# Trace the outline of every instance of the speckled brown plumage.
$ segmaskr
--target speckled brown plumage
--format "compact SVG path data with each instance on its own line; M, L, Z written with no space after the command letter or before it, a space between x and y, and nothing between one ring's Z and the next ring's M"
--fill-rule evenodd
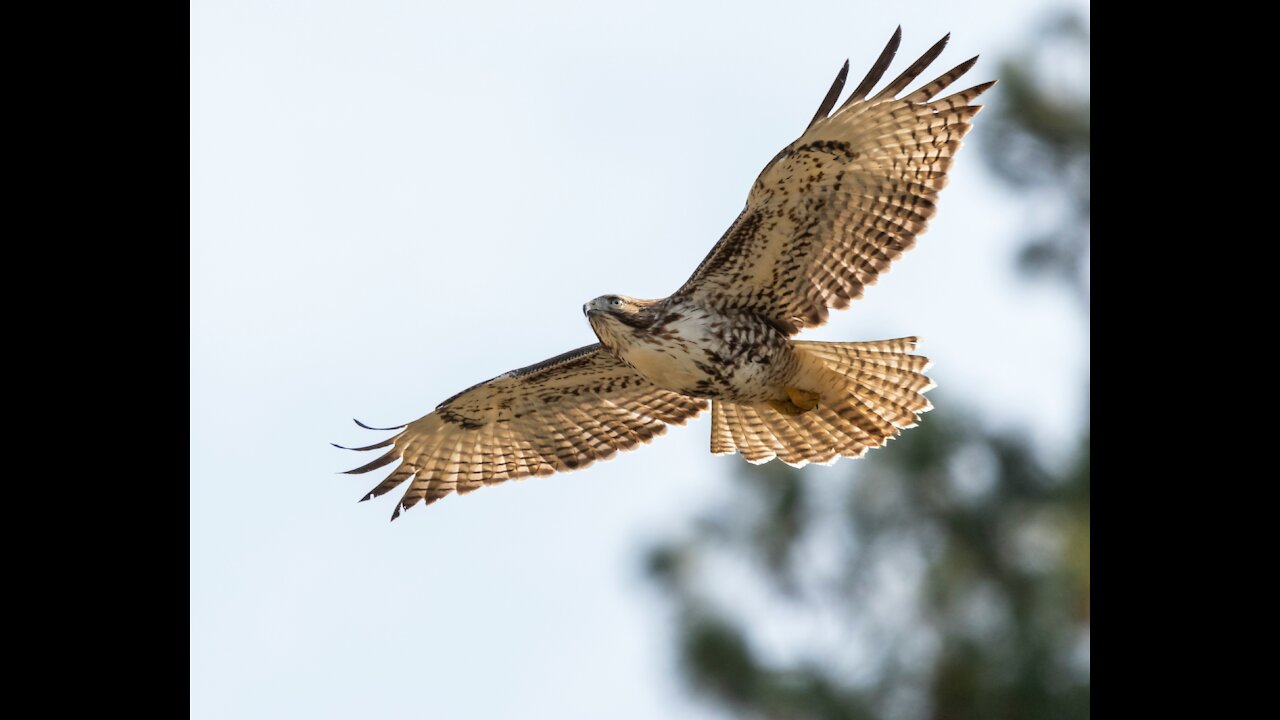
M636 374L598 343L529 367L504 374L454 396L386 442L366 449L390 446L383 456L349 473L365 473L400 459L404 462L361 500L380 496L404 482L411 481L392 517L423 500L427 505L455 491L461 495L489 484L587 467L597 460L610 459L618 450L630 450L665 432L667 424L682 424L708 407L705 400L692 398L659 388Z
M606 294L582 308L600 342L498 377L455 395L387 440L358 450L388 449L380 457L350 473L364 473L401 461L394 471L362 499L370 499L408 482L392 518L408 507L503 481L581 468L642 444L712 405L711 452L718 454L737 452L753 464L776 458L796 466L861 456L910 427L931 407L923 394L931 387L925 358L911 355L917 338L868 342L824 343L791 340L795 332L824 323L830 308L845 308L924 233L955 154L980 106L969 104L995 82L933 99L974 65L974 57L903 97L898 97L942 53L946 36L876 94L870 95L890 65L901 38L900 28L849 97L835 108L849 71L847 61L803 134L771 159L753 185L744 209L685 284L670 297L652 301Z
M899 43L899 31L861 85L833 115L816 117L803 135L778 154L755 181L742 213L677 294L720 306L748 307L794 331L824 323L830 308L845 308L913 245L936 210L936 200L954 156L981 106L969 104L995 83L984 83L937 100L931 99L965 73L978 59L970 59L902 99L893 97L915 79L941 51L948 38L944 38L877 95L868 100L860 99L880 78ZM844 71L832 87L836 96L843 83Z

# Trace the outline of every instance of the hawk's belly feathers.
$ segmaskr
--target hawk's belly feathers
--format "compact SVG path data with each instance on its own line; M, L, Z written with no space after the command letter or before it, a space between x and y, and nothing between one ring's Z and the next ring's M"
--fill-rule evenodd
M622 359L644 377L661 387L694 397L725 399L741 403L757 403L786 397L783 385L795 371L796 361L787 338L762 319L746 313L721 314L700 306L682 305L674 307L651 327L637 329L624 326L610 344Z

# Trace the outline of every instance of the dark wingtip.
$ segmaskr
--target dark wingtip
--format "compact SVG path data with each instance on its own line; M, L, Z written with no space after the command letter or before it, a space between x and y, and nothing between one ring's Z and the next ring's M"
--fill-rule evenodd
M878 93L874 96L874 100L894 97L908 85L935 60L948 44L951 34L947 33L944 37L930 47L925 53Z
M975 99L980 95L998 83L998 80L994 79L993 80L978 84L967 90L961 92L971 93L971 99Z
M397 503L390 519L393 522L401 515L402 505L399 501Z
M347 471L341 474L363 474L379 468L396 461L401 458L393 448L383 455L364 465Z
M841 110L855 102L864 99L874 86L881 79L891 63L900 45L902 34L902 29L899 25L881 53L864 78L841 106Z
M918 89L905 98L906 101L916 103L926 103L933 99L937 94L951 85L970 70L978 62L979 56L975 55L954 67L924 86Z
M397 430L405 427L405 425L383 428L369 426L357 419L353 418L353 422L362 428L377 431L386 431Z
M348 447L340 445L336 443L329 443L333 446L340 449L362 452L386 447L394 443L397 436L394 436L377 443L359 447Z
M842 67L838 73L833 83L810 122L806 127L806 131L820 120L828 117L830 111L834 106L846 83L849 67L849 61L847 58Z

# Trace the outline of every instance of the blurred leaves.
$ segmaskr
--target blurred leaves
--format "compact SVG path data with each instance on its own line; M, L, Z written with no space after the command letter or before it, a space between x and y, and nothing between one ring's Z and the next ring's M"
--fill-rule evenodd
M971 418L934 410L922 424L893 443L893 451L872 453L854 483L823 489L822 498L806 495L801 473L776 463L745 469L736 480L737 492L722 506L709 509L687 537L652 551L649 569L678 607L681 663L687 677L700 692L750 716L797 718L880 717L898 704L918 709L904 716L963 718L1025 718L1088 717L1089 575L1088 442L1062 470L1046 468L1023 439L985 430ZM799 659L776 662L754 648L758 625L788 627L770 643L796 644ZM865 651L850 652L849 639L874 648L872 663L857 660ZM740 617L742 607L766 607L773 615ZM969 475L976 472L991 476L976 484ZM821 625L838 628L824 637Z
M1089 30L1077 15L1067 14L1054 17L1041 28L1035 41L1000 64L998 100L992 100L992 113L974 126L985 158L995 175L1020 192L1038 195L1037 202L1027 204L1034 216L1027 218L1029 239L1018 259L1021 268L1034 276L1048 276L1066 283L1087 307L1090 194Z
M957 720L1000 718L1086 718L1089 713L1090 536L1088 424L1084 422L1078 447L1064 459L1048 460L1018 433L991 429L948 399L933 397L938 406L919 426L861 461L841 463L849 475L840 482L791 469L780 463L742 467L731 495L703 512L684 534L650 551L648 574L675 608L679 664L691 689L738 716L768 718L931 718ZM1028 199L1027 238L1019 263L1032 279L1063 281L1088 308L1089 169L1088 30L1078 18L1062 15L1045 24L1030 44L1000 65L1000 92L980 127L980 146L995 173Z

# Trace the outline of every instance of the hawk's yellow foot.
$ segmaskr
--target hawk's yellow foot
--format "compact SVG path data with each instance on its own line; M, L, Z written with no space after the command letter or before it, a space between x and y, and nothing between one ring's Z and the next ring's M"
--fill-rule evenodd
M787 386L785 390L791 402L798 408L800 412L805 412L811 410L817 406L820 398L818 393L811 392Z
M767 404L780 414L790 416L795 416L801 414L806 411L789 400L768 400Z

